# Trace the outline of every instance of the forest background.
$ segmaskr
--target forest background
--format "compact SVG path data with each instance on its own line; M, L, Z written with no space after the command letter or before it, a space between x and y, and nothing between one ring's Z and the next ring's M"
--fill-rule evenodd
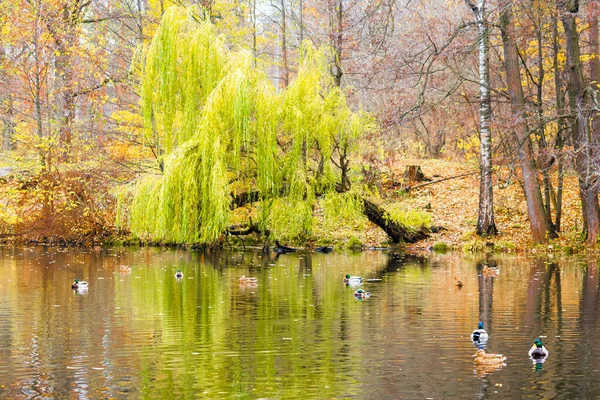
M305 246L332 244L351 247L418 241L420 246L513 249L575 250L595 247L600 228L600 210L598 206L599 135L597 91L600 74L597 1L374 0L182 1L11 0L0 3L0 180L0 233L4 240L55 243L92 243L121 240L208 245L277 239ZM420 182L404 168L418 164L430 182ZM194 45L201 65L184 61ZM178 162L196 157L193 170ZM213 82L192 85L214 72ZM220 143L208 154L202 143ZM220 97L212 91L216 88L231 88ZM209 131L226 132L221 136L207 136ZM196 31L205 42L193 42Z

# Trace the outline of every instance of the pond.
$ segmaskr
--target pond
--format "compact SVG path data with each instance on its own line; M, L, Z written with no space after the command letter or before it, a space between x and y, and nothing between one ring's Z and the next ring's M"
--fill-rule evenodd
M277 256L253 252L227 251L212 253L152 248L97 248L90 250L35 247L0 247L0 398L118 398L361 398L385 399L506 398L567 399L600 397L598 319L599 295L597 262L574 258L442 255L413 256L382 251L324 254L301 252ZM478 368L472 361L476 349L469 336L481 319L489 335L487 351L507 355L506 366ZM535 338L540 336L551 354L543 364L534 364L527 354ZM362 300L354 298L355 288L343 284L345 273L366 278L360 287L370 292L370 297ZM88 280L89 290L71 290L73 278ZM240 275L257 277L257 285L239 283ZM486 265L497 269L496 277L482 274ZM463 288L455 287L455 277L463 281ZM181 279L174 278L178 268L184 273Z

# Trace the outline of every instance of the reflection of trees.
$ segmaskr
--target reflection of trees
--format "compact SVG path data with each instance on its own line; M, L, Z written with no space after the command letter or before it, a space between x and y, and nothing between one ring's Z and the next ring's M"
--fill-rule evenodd
M0 339L12 349L0 346L0 359L28 362L26 378L0 376L0 384L9 381L11 396L26 387L34 398L52 389L54 397L61 398L85 386L90 398L119 397L257 397L292 398L363 397L372 389L383 398L407 397L463 398L466 390L482 399L495 396L492 380L509 383L545 379L543 392L570 393L573 398L592 397L598 387L593 370L599 367L593 356L600 350L594 341L600 319L597 267L590 263L581 281L581 270L570 266L565 270L577 274L576 288L570 276L561 275L559 265L535 259L533 267L511 266L510 259L495 255L507 265L498 278L486 277L480 272L485 264L494 268L494 260L467 261L455 258L389 257L386 253L322 254L301 252L280 257L276 262L259 252L184 252L177 250L141 249L117 253L66 255L52 254L26 260L28 266L18 273L11 267L2 269L27 293L15 293L13 287L0 280L0 301L17 302L28 322L16 315L8 316L9 323L0 323ZM493 350L510 354L509 367L486 378L490 369L473 367L468 336L478 315L493 335ZM511 322L522 328L526 325L551 338L550 358L539 375L519 376L533 332L512 332ZM384 280L363 285L374 294L369 301L359 302L352 297L353 290L341 284L344 272ZM89 294L77 297L68 287L73 274L91 280ZM574 303L579 306L580 319L565 318L565 340L553 339L563 331L562 300L572 316ZM454 384L456 377L473 372L482 379L473 379L468 388ZM239 286L240 274L258 276L258 287ZM451 279L460 273L468 290L456 291ZM118 272L118 264L132 265L133 273L122 277ZM580 383L583 375L587 384L579 393L567 386ZM172 275L178 267L186 274L182 282L176 282ZM0 319L12 307L0 302ZM49 260L68 267L45 269ZM311 389L323 391L304 393L309 381ZM104 367L103 371L92 371L91 366ZM437 363L431 368L432 354Z
M383 278L386 274L391 273L397 273L403 266L408 265L424 267L428 267L430 263L428 259L422 256L405 253L401 254L397 253L388 253L386 262L383 268L379 269L377 278Z
M548 387L547 390L556 390L564 393L564 381L562 377L579 372L572 370L572 365L564 362L563 355L571 353L569 349L572 344L560 338L563 334L563 317L561 269L558 263L549 261L545 258L539 257L532 261L529 276L524 323L527 327L529 345L539 334L550 337L554 336L558 338L554 342L554 347L549 349L550 353L549 357L552 367L543 378L545 382L552 381L555 388ZM532 368L537 372L541 372L543 364L537 364ZM534 382L538 379L536 374Z
M483 322L486 330L489 334L493 329L492 318L493 296L493 292L494 276L486 276L481 272L485 266L492 268L497 268L497 261L492 259L486 253L486 258L476 262L476 267L478 278L479 300L479 320Z
M580 336L580 342L576 349L580 367L578 372L584 375L586 384L579 388L578 398L596 398L600 389L596 372L600 367L598 356L600 349L598 342L598 307L599 285L598 269L595 261L587 260L585 267L585 272L582 276L582 290L579 305L579 317L577 321L577 330Z
M558 323L557 327L559 336L562 329L562 308L560 266L554 262L548 262L543 258L536 258L533 262L530 272L527 295L526 306L525 322L527 326L540 326L542 331L546 331L549 327L552 317L553 309L556 309ZM555 293L556 299L553 305L552 293ZM535 336L538 332L530 332ZM554 277L554 291L552 283Z

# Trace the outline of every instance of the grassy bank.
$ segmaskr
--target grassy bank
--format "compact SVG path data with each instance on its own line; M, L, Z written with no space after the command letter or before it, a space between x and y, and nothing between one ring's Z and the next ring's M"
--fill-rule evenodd
M475 165L438 160L413 159L405 160L392 171L380 175L371 185L375 200L405 224L417 228L423 225L442 227L427 239L407 247L413 250L438 251L456 250L469 252L486 251L520 252L525 251L548 252L578 252L587 251L581 233L581 213L576 176L567 173L564 186L562 228L558 238L542 246L530 241L526 203L518 179L506 168L497 168L494 175L495 218L500 235L489 238L479 238L474 233L477 219L479 179ZM61 174L60 179L22 174L0 180L1 189L0 194L0 240L7 242L71 244L90 244L107 243L140 244L139 240L118 232L114 226L114 202L108 194L109 188L93 179L98 170L89 168ZM389 239L383 231L359 215L338 215L337 219L325 214L322 199L315 209L315 222L311 234L306 237L288 241L289 245L308 248L325 245L332 245L339 248L391 247ZM406 165L419 165L428 181L410 183L401 179ZM234 238L222 241L222 246L261 246L263 239L251 235L241 241ZM253 209L243 209L238 216L240 223L252 216ZM54 202L51 216L40 205L49 201Z

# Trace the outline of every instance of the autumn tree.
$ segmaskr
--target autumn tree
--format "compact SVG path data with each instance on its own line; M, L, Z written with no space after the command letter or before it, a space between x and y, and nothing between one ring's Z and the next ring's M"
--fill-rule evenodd
M570 127L575 149L575 167L578 174L579 188L585 233L589 242L594 243L600 232L600 209L598 199L598 175L595 171L594 164L594 147L598 142L598 133L592 130L589 123L595 113L593 105L593 90L584 78L581 56L577 19L580 4L578 0L557 0L556 5L565 33L565 46L567 57L568 89L569 107L572 115Z
M525 100L521 83L520 63L517 47L515 41L515 34L513 22L512 0L502 0L499 5L500 9L500 22L504 52L504 65L510 98L512 115L514 121L514 136L523 178L523 186L533 240L542 244L555 235L544 209L531 142L529 130L526 120L527 116Z

